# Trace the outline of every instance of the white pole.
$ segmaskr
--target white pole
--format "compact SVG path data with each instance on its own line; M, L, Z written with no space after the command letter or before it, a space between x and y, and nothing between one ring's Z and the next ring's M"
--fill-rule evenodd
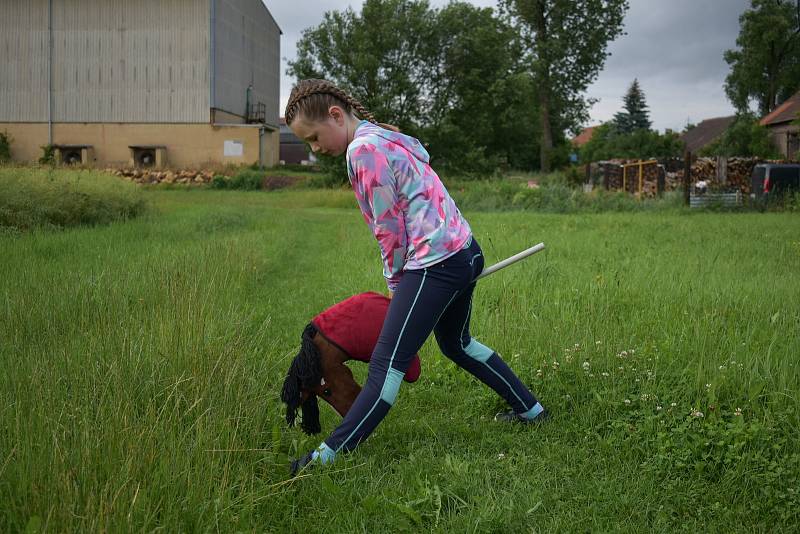
M476 281L525 258L543 250L545 247L544 243L540 243L515 255L493 265L485 269L475 280Z

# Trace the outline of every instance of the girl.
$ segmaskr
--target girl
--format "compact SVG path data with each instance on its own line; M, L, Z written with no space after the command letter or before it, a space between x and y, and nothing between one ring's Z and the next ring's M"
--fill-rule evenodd
M484 259L470 228L429 163L429 155L417 139L399 133L396 128L376 123L374 117L357 101L326 80L306 79L293 88L285 112L286 124L316 152L336 156L346 153L348 175L364 218L376 237L382 255L384 272L392 299L370 363L365 385L341 423L318 448L291 464L292 475L311 462L330 463L338 453L352 450L374 430L394 403L399 387L412 359L432 331L443 354L485 383L507 401L513 409L494 418L501 421L542 422L549 414L495 351L470 336L469 327L474 279L483 271Z

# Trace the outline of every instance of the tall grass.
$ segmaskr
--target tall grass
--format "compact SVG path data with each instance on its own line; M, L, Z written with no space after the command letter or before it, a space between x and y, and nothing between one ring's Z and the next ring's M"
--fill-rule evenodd
M490 421L502 402L439 354L433 342L423 346L421 381L403 385L397 403L375 434L352 454L301 479L287 483L287 459L317 445L324 435L310 438L285 426L278 392L305 323L320 310L356 292L384 289L374 243L349 193L302 191L256 194L235 191L147 191L153 210L145 217L110 225L0 238L0 531L334 531L721 531L790 530L798 523L798 393L800 221L790 214L684 214L671 212L560 215L465 211L490 264L542 240L548 250L478 284L471 330L484 343L498 350L555 416L539 428L502 427ZM331 431L339 418L323 406L323 430ZM367 368L352 364L360 381Z
M141 215L146 207L143 195L132 185L102 172L86 170L76 171L64 171L46 167L0 167L0 228L24 230L40 227L69 227L79 225L107 224L112 221L129 219Z

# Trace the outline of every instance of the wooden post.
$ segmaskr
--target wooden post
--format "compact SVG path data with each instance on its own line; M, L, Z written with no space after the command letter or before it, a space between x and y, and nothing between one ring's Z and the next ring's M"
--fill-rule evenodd
M591 171L590 166L591 164L587 162L585 166L585 183L587 183L587 184L591 182Z
M643 182L643 163L640 159L639 168L639 186L638 184L639 199L641 200L642 196Z
M657 191L657 196L662 197L664 192L665 186L665 181L666 169L660 166L658 167L657 184L656 183Z
M690 195L691 173L691 163L692 157L691 152L687 150L685 153L684 166L684 202L686 206L690 206Z
M627 193L627 165L623 164L623 191Z

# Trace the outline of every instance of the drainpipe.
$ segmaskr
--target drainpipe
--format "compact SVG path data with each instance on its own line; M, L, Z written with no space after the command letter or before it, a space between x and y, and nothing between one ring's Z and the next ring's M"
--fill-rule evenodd
M250 115L249 112L250 112L251 100L252 84L251 84L247 87L246 92L246 100L245 119L245 123L249 122Z
M210 64L209 68L210 78L210 118L212 123L216 121L214 119L215 99L215 82L216 76L215 67L216 63L215 52L216 0L210 0Z
M264 164L263 143L263 137L265 134L266 129L264 125L260 125L259 128L259 166L260 170L264 170Z
M53 5L52 0L49 0L48 11L48 107L48 145L53 145L53 124L52 119L53 97L53 83L52 79L53 67L53 24L52 9Z

